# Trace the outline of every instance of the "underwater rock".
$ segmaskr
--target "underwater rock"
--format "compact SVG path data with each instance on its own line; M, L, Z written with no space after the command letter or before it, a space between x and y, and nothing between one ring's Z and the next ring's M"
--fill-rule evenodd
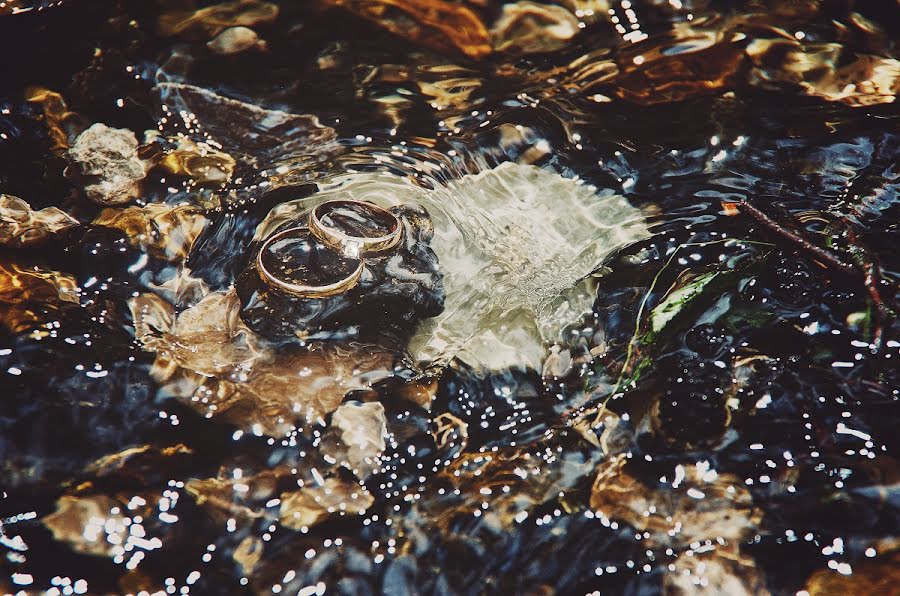
M366 0L361 2L354 0L335 0L328 5L339 6L373 22L396 35L439 51L458 52L472 59L482 59L492 52L488 31L476 13L463 4L441 0Z
M739 477L718 473L702 462L695 465L677 466L675 478L668 484L658 487L648 486L638 479L631 476L624 467L627 457L620 455L601 464L591 489L590 508L609 518L627 523L639 531L649 533L648 541L658 546L673 546L688 545L693 542L719 538L738 543L754 533L762 520L761 512L754 507L752 496Z
M255 336L243 323L237 315L237 299L233 292L223 293L211 293L195 305L185 310L176 317L172 306L156 295L142 294L132 299L129 303L135 326L135 336L148 349L164 356L178 366L204 376L212 376L231 372L237 367L250 364L263 355Z
M565 47L568 43L580 30L578 20L572 13L560 6L534 3L529 0L524 0L511 4L504 4L501 15L492 28L491 33L493 46L496 51L518 54L525 54L549 52Z
M357 484L329 476L324 482L281 495L280 520L285 527L298 530L314 525L332 516L351 514L361 514L374 504L374 497L364 488Z
M101 205L116 205L130 202L139 196L141 183L146 173L146 164L137 156L138 142L134 133L126 129L115 129L100 123L96 123L77 137L68 154L85 183L84 189L89 199Z
M330 422L339 432L340 439L346 450L343 456L350 467L358 477L365 477L374 467L376 458L386 449L387 425L384 406L377 402L362 403L351 400L336 409Z
M439 369L456 357L481 370L519 367L540 369L545 358L545 342L552 342L566 325L578 322L591 308L594 298L590 276L610 254L628 244L648 236L647 225L640 211L610 190L600 190L539 167L508 162L488 170L463 176L431 191L406 180L384 174L362 173L340 177L320 186L320 192L312 198L282 204L270 214L271 221L258 229L258 235L312 202L339 198L371 201L382 206L417 204L426 207L434 223L433 247L447 293L442 314L421 322L410 341L409 350L418 361Z
M279 8L276 4L254 0L235 0L211 5L194 11L178 10L161 15L158 20L158 30L164 36L173 36L177 35L192 38L208 39L216 36L226 29L239 26L250 27L274 22L279 14Z
M173 133L188 133L196 143L205 142L222 150L245 164L266 172L269 189L289 183L292 176L305 181L304 175L343 150L337 143L335 130L320 123L317 117L306 114L295 114L279 110L271 110L224 96L194 85L167 82L158 84L156 88ZM183 127L173 115L183 112L188 116Z
M15 247L22 247L38 244L54 236L79 225L78 221L63 211L55 207L48 207L35 212L25 200L8 195L0 194L0 245Z
M236 54L253 49L260 50L264 50L267 46L265 41L259 39L257 33L248 27L239 26L229 28L221 32L213 39L207 43L207 47L217 54L228 55Z
M198 208L187 205L170 206L163 204L149 204L141 207L133 206L122 209L109 208L102 210L93 223L96 225L120 230L125 233L128 242L134 246L141 247L155 257L169 261L183 260L187 257L195 241L209 221Z
M253 429L271 436L282 436L335 411L349 392L370 387L374 383L394 375L394 354L378 346L348 342L334 342L274 350L260 341L238 316L239 303L233 290L226 293L213 293L175 317L173 306L154 294L141 294L129 302L135 326L135 335L147 350L158 354L150 375L161 385L160 394L178 399L208 418L215 418L249 431Z
M444 303L444 288L438 260L429 245L433 232L430 218L424 208L416 206L403 206L392 209L403 229L401 242L392 250L366 256L364 270L357 284L343 293L334 296L317 298L294 297L272 288L262 281L255 263L240 275L236 285L242 306L241 316L250 328L267 339L280 341L303 339L322 330L343 329L354 326L360 327L357 337L371 338L386 332L400 338L409 337L419 320L440 314ZM275 208L257 228L255 239L259 241L284 228L307 220L308 203L291 201Z
M900 87L900 61L892 58L863 54L847 57L845 47L837 43L820 43L802 44L783 39L756 39L745 49L754 64L748 77L750 83L764 88L777 89L784 86L798 89L803 93L829 101L843 103L852 107L863 107L894 102Z

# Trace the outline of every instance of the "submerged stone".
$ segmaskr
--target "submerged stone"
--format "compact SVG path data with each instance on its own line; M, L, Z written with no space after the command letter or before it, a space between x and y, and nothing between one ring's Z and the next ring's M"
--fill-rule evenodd
M102 205L116 205L130 202L139 196L142 182L146 173L146 164L137 156L138 140L131 130L111 128L101 123L96 123L79 135L67 154L77 169L77 173L84 182L84 190L90 200Z
M426 366L440 368L456 357L479 369L532 368L539 370L546 356L545 342L553 342L565 326L579 321L590 309L594 299L590 276L610 254L628 244L648 236L647 225L640 211L611 191L601 191L542 168L508 162L489 170L463 176L431 191L394 176L364 173L344 176L324 185L312 201L353 198L386 206L416 204L426 207L433 221L434 236L431 241L446 292L443 312L420 322L408 346L414 358ZM258 229L257 237L294 216L310 199L280 204Z
M248 27L239 26L229 28L221 32L213 39L206 44L214 53L225 55L237 54L243 52L254 49L261 50L267 49L265 41L259 39L257 33Z

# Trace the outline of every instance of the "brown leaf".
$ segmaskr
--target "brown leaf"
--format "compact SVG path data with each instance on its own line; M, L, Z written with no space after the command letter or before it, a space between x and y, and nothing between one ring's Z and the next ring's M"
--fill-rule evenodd
M167 467L167 473L171 474L179 465L179 461L186 462L194 452L182 443L162 448L149 445L144 445L127 449L123 451L102 457L86 467L85 472L96 478L100 478L112 476L125 476L140 481L144 480L147 472L159 466Z
M464 5L444 0L335 0L332 5L341 7L375 23L394 34L440 51L458 52L477 60L485 57L492 52L489 33L477 14Z
M5 305L0 311L0 323L14 333L21 333L29 330L53 316L60 310L79 304L77 283L74 277L64 273L33 268L25 268L13 262L0 260L0 304Z
M279 8L276 4L254 0L236 0L223 2L193 11L178 10L164 14L158 18L158 28L161 35L166 36L178 35L195 39L210 39L230 27L238 26L249 27L257 25L273 23L279 14Z
M822 569L813 573L807 581L805 590L812 596L829 596L841 594L885 594L897 594L897 588L900 584L900 551L896 551L868 560L864 560L852 566L852 574L844 575L830 569Z
M900 87L900 60L866 54L858 54L847 60L845 47L836 43L820 43L802 44L779 38L775 39L759 39L750 44L746 50L754 65L749 76L750 83L766 88L793 87L808 95L822 98L827 101L840 102L852 107L863 107L894 102Z
M641 531L649 531L651 542L658 545L683 545L708 539L722 538L727 541L740 541L755 531L761 519L760 513L753 507L752 497L738 478L727 474L718 474L698 466L682 467L683 477L679 480L672 479L672 484L658 487L649 487L623 470L627 458L619 456L602 464L593 484L590 499L590 507L611 519L622 521Z
M335 478L326 478L322 484L306 486L302 489L281 495L280 517L281 523L287 527L298 530L314 525L331 516L346 514L358 514L367 510L374 502L372 495L362 487L357 484Z
M250 50L265 50L267 46L266 41L260 40L256 32L249 28L241 26L226 29L220 33L213 39L206 44L213 52L224 55L229 55L236 54Z
M57 152L61 152L69 148L71 143L86 127L83 117L76 113L69 111L66 103L61 94L42 87L31 87L26 90L26 101L39 104L42 110L45 124L48 130L51 143L51 149Z
M309 182L305 175L317 165L343 150L337 143L335 130L320 123L317 117L307 114L296 114L278 110L270 110L218 94L204 88L180 83L160 83L156 88L161 100L171 113L190 112L193 121L191 127L198 140L221 149L248 166L263 169L269 174L270 188L287 183L295 177L302 178L304 183ZM272 181L276 178L286 178L287 180Z
M187 258L193 244L205 227L208 221L198 208L186 205L172 206L154 203L141 207L134 206L123 209L108 208L101 211L93 223L97 225L117 229L126 233L130 244L143 248L156 257L170 261Z
M374 345L332 343L274 351L264 347L238 316L239 304L233 290L226 293L212 293L174 318L174 308L157 295L143 294L129 301L137 337L145 348L158 354L152 374L168 394L182 400L202 414L232 423L246 430L257 428L268 435L281 436L303 421L310 422L335 411L349 391L368 388L372 383L392 376L394 354Z
M185 484L186 490L195 500L214 519L222 523L231 518L241 519L246 521L266 516L265 503L279 495L281 483L291 476L289 470L282 468L274 468L244 478L224 477L188 480Z
M771 593L766 587L764 577L756 567L754 560L749 556L741 554L735 545L725 548L718 545L714 551L678 557L673 564L674 570L663 575L663 592L668 595L677 596L692 596L698 594L726 594L730 596L766 596Z
M352 344L339 345L329 344L306 349L280 351L269 359L256 361L242 378L208 384L207 390L198 391L199 402L192 400L190 405L202 413L222 418L245 429L256 426L269 436L283 436L295 426L310 423L334 411L341 403L348 392L367 388L376 381L390 377L392 373L393 355L375 346Z
M44 526L53 533L54 538L69 545L75 552L95 556L112 557L134 549L154 550L163 546L160 540L129 529L129 524L135 523L133 515L149 519L158 499L150 496L113 496L101 495L79 496L64 495L57 500L57 510L41 519ZM127 548L129 541L133 545Z
M493 47L497 51L518 54L525 54L549 52L563 48L580 32L578 19L570 12L561 6L541 4L527 0L522 0L515 3L504 5L502 14L495 24L491 31Z
M227 375L242 365L246 366L262 355L256 337L243 323L238 316L239 306L237 296L231 291L226 293L211 293L196 304L173 318L174 308L159 297L151 294L143 294L131 300L129 304L135 322L136 336L149 349L167 357L179 366L204 376Z
M720 39L717 33L700 30L681 31L676 29L671 42L659 42L652 51L639 53L627 52L619 60L620 75L615 79L616 94L623 99L643 105L650 105L673 102L728 89L733 85L744 62L744 54L740 45L729 39ZM676 42L696 49L672 55L662 52L671 44Z
M264 546L263 541L252 536L246 536L238 545L234 550L232 556L235 561L240 565L244 576L250 576L262 558Z
M20 247L38 244L55 235L79 225L78 221L56 207L49 207L36 211L24 200L8 195L0 194L0 245Z

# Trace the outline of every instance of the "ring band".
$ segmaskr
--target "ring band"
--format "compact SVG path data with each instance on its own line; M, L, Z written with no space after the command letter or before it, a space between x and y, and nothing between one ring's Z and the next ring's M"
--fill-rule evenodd
M357 257L390 249L399 244L402 234L402 227L399 219L391 212L383 208L368 202L343 199L337 199L321 203L312 209L309 216L309 230L318 238L327 244L336 248L348 256ZM324 207L333 207L341 204L363 206L379 216L389 216L393 223L392 228L388 234L374 237L352 236L323 223L321 219L321 213Z
M354 287L361 277L364 267L364 263L361 259L340 254L340 258L357 260L358 264L354 271L347 277L336 282L317 286L291 283L278 278L265 267L263 256L266 251L273 243L291 235L298 235L305 232L308 236L310 231L306 226L287 229L277 233L266 239L257 254L256 264L259 275L262 281L284 292L298 297L313 298L327 297L341 294Z

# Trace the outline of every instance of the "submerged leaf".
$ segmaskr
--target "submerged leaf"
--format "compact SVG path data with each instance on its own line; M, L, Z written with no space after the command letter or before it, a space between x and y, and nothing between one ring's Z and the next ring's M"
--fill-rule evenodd
M709 272L695 277L688 283L670 292L662 302L653 309L650 315L651 330L655 335L662 331L683 309L694 301L715 278L719 276L719 272Z
M0 245L19 247L34 245L44 241L53 236L79 225L78 221L56 207L49 207L36 211L24 200L8 195L0 194Z
M140 527L140 532L129 527L134 521L135 517L149 519L159 499L150 495L125 495L110 496L99 494L84 496L63 495L57 500L57 510L41 519L44 526L51 531L56 540L67 544L76 553L111 558L132 550L153 550L163 547L161 538L147 536L142 525L138 522L136 527Z
M93 223L97 225L120 230L126 233L127 240L133 245L144 249L154 256L169 261L183 260L187 257L195 241L209 221L198 208L186 205L172 206L154 203L141 207L133 206L122 209L107 208L101 211Z
M527 0L520 0L519 2L504 5L502 14L495 24L491 31L494 49L501 52L525 54L549 52L565 47L572 38L580 32L578 19L570 12L561 6L541 4Z
M42 110L45 124L47 128L51 142L51 149L58 153L68 149L76 136L84 130L85 126L82 115L69 111L65 100L60 93L41 87L31 87L26 90L26 101L39 104Z
M160 83L156 88L168 112L190 114L190 130L198 144L219 147L228 154L250 166L266 170L269 174L270 188L278 185L272 177L276 174L287 177L300 175L341 151L334 128L322 125L315 116L268 109L227 97L197 86L179 83Z
M211 293L195 305L187 309L172 320L173 309L159 297L145 294L129 301L135 323L137 337L143 341L148 348L165 355L181 367L202 375L211 376L233 372L240 365L249 365L262 354L255 335L243 323L237 315L238 311L237 298L233 291L225 293Z
M225 293L213 293L175 317L174 308L158 296L143 294L129 301L137 336L145 348L158 354L152 374L163 387L163 393L181 399L205 416L217 418L249 430L255 428L272 436L281 436L296 427L334 412L348 392L369 387L373 382L393 376L394 354L378 346L352 343L315 344L306 347L274 350L264 345L238 316L239 303L233 290Z
M284 526L297 530L314 525L331 516L350 514L358 514L366 511L374 502L373 496L364 488L357 484L334 478L326 478L323 483L304 487L302 489L281 495L280 520Z
M0 323L14 333L22 333L32 329L52 316L60 310L79 304L77 281L70 275L55 271L42 270L36 267L27 269L15 263L0 260L0 303L4 306L0 311Z
M670 484L651 487L628 474L624 467L627 458L619 456L604 463L598 471L591 490L590 507L609 518L625 522L642 532L647 530L651 542L660 546L687 545L693 542L719 538L729 541L739 542L757 530L762 515L754 507L752 497L742 481L735 476L717 473L702 465L678 466L681 471Z
M160 165L172 174L186 176L200 184L215 187L220 187L229 182L234 172L236 161L231 155L216 149L206 143L197 143L185 138L180 138L176 148L165 153L160 161Z
M491 53L490 37L487 30L476 13L464 5L446 0L334 0L331 4L342 7L362 17L372 21L390 32L415 42L442 51L451 51L460 52L470 58L482 59Z
M158 30L164 36L173 36L177 35L195 38L208 39L216 36L229 27L241 26L250 27L274 22L279 13L279 7L273 3L256 0L233 0L215 4L193 11L178 10L164 14L158 18Z
M754 65L749 76L750 83L767 88L794 87L811 96L819 97L827 101L840 102L852 107L863 107L894 102L900 87L900 60L866 54L858 54L849 59L842 44L832 43L803 44L779 38L775 39L756 39L746 49Z
M221 32L213 39L207 43L207 47L218 54L227 55L237 54L252 49L264 50L266 47L266 42L259 39L258 35L252 29L241 26L229 28Z

